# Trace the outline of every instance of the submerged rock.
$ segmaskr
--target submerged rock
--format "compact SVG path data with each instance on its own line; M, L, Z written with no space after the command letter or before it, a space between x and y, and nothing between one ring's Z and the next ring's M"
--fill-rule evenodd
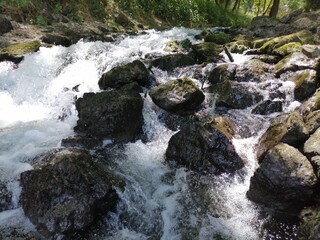
M85 133L90 136L99 139L108 138L117 142L124 142L133 140L138 136L141 131L143 123L142 109L143 105L143 101L139 93L134 90L127 90L126 87L120 89L106 92L94 93L85 93L82 98L78 99L76 102L76 108L78 112L79 119L75 128L76 131Z
M56 236L62 234L67 236L77 231L84 231L102 214L115 209L118 199L116 192L114 187L124 187L124 182L118 177L101 169L94 164L92 159L88 152L78 149L62 149L62 150L46 153L41 156L42 162L34 170L26 171L21 174L21 184L22 188L21 197L21 204L25 214L36 227L38 231L46 237Z
M285 213L289 215L297 215L302 208L312 203L314 195L314 188L317 182L312 166L308 160L303 154L293 147L283 143L280 143L268 151L259 167L255 172L250 181L250 187L247 193L248 198L253 201L262 204L268 208L275 214L281 213L279 214Z
M190 169L204 173L208 172L210 173L217 174L225 172L231 173L242 168L244 164L243 160L238 156L232 143L231 138L234 133L234 128L228 120L220 117L211 120L204 123L196 122L183 127L180 131L171 137L166 152L166 161L180 166L184 166Z
M135 82L142 86L147 87L151 85L153 85L152 84L149 71L143 63L140 60L136 60L132 62L125 65L119 66L114 68L107 72L102 75L98 83L100 88L104 90L108 88L118 88L122 87L127 84Z
M193 111L197 109L201 104L204 101L205 97L201 90L198 88L192 80L187 78L179 79L169 81L166 83L150 90L149 94L155 104L164 109L170 112L179 113L184 113L188 111Z
M195 64L195 60L191 57L189 55L183 54L171 54L173 55L169 55L163 56L152 61L151 64L153 66L165 71L171 71L175 69L175 68L188 66L193 65Z

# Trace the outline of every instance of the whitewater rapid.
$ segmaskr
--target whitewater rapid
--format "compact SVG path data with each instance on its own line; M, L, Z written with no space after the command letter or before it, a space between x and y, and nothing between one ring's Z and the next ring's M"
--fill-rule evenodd
M90 235L89 239L160 239L164 240L183 239L240 239L253 240L261 238L261 224L257 207L246 198L246 193L249 187L250 178L257 166L254 147L267 125L257 126L261 131L246 139L237 138L233 141L239 154L247 161L246 168L233 175L209 176L197 176L183 168L175 170L169 168L164 162L164 155L169 139L175 132L168 130L159 119L160 113L147 95L144 105L144 133L148 141L140 141L126 144L122 149L114 148L114 157L109 164L111 169L125 179L127 184L125 191L117 191L121 199L117 213L109 213L105 218L100 229ZM0 62L0 179L13 194L12 203L14 209L0 212L0 229L17 228L27 232L35 232L34 227L25 217L18 201L20 192L19 177L21 172L32 169L32 159L39 154L51 149L60 147L61 139L74 135L73 128L78 120L74 102L86 92L99 92L98 81L101 74L116 66L139 59L166 54L163 50L166 43L171 40L183 40L187 38L196 43L193 37L201 31L182 28L174 28L163 32L151 30L137 36L121 36L113 43L80 41L68 48L57 46L49 48L41 47L38 52L28 55L17 67L7 62ZM157 81L161 83L179 77L186 76L191 77L195 67L187 67L169 73L154 69ZM236 55L237 64L244 62L244 56ZM210 64L201 71L208 71L214 65Z

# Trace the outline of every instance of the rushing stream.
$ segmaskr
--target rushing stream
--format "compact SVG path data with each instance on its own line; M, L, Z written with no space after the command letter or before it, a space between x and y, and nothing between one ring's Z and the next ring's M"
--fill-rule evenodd
M232 110L227 114L240 122L245 120L251 134L242 140L238 135L233 141L238 153L246 162L245 168L232 175L225 174L218 176L200 176L182 168L175 170L164 164L164 155L170 137L175 133L167 128L159 119L160 111L156 109L149 96L146 96L144 106L144 133L148 141L140 141L129 143L122 147L110 147L110 142L105 140L105 151L112 151L113 158L108 160L109 169L125 178L127 184L124 192L119 191L121 200L116 213L109 213L88 238L93 239L161 239L165 240L180 239L244 239L248 240L265 239L291 239L294 235L294 227L277 222L276 231L266 228L267 218L261 216L259 207L246 198L246 193L249 187L250 179L257 167L255 148L257 141L268 125L269 116L250 115L250 109L240 110ZM173 40L183 40L188 38L193 42L197 41L192 37L201 31L181 28L175 28L164 32L148 31L144 34L119 38L113 43L81 41L68 48L57 46L50 48L42 48L36 53L26 56L18 68L7 62L0 62L0 179L12 193L12 209L0 213L0 230L16 228L26 232L35 231L33 226L25 217L19 203L20 188L19 183L19 176L21 172L32 169L31 161L35 156L48 150L59 147L62 139L73 134L73 128L76 124L77 118L74 101L86 92L99 92L98 81L101 74L118 65L146 58L151 55L169 54L163 51L166 42ZM153 68L157 81L162 83L175 78L185 76L192 77L193 67L186 67L169 73ZM285 111L289 111L298 103L292 103L292 86L288 83L281 86L287 93ZM211 109L211 114L215 116L213 96L207 95L206 103ZM242 64L248 56L234 55L237 64ZM103 162L103 151L91 153L99 155ZM213 65L210 64L201 71L206 72ZM260 90L267 96L268 91ZM259 88L257 84L249 87Z

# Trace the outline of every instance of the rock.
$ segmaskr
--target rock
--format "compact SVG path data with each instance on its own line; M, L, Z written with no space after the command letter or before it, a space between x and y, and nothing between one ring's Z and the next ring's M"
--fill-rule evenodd
M278 112L282 112L282 102L280 101L276 101L266 100L261 103L252 110L252 114L268 115L272 113Z
M274 38L266 42L265 42L263 46L259 48L260 53L269 54L276 54L276 50L280 53L284 54L285 52L289 53L288 47L289 49L290 47L292 52L294 49L298 49L300 45L297 43L304 44L308 44L313 43L313 36L311 32L307 30L304 30L299 32ZM291 43L291 45L287 44Z
M233 64L221 64L214 68L208 75L208 80L212 85L226 81L233 81L235 76L237 65Z
M0 50L0 55L5 54L11 55L14 56L19 56L25 54L34 52L38 51L41 45L42 44L38 41L33 41L31 42L19 43L11 45L6 48Z
M297 236L299 240L316 240L320 239L320 220L319 222L320 216L320 208L317 204L317 206L310 207L302 210L299 217L300 217L300 222Z
M92 137L76 135L77 136L72 136L61 140L61 146L68 148L78 147L79 148L89 149L93 149L97 147L100 147L102 143L100 140Z
M320 110L318 110L316 111L310 112L306 117L305 121L306 125L306 127L311 135L312 134L320 127Z
M172 54L174 55L169 55L163 56L152 61L151 64L153 66L165 71L171 71L175 69L175 68L188 66L193 65L195 64L195 60L191 57L189 55L181 54Z
M36 227L39 232L48 238L57 235L63 234L67 236L73 232L86 230L101 215L111 210L115 210L118 198L114 187L124 188L124 182L118 177L111 174L96 166L88 152L78 149L64 149L52 152L48 152L40 157L47 163L43 163L34 169L22 173L20 178L22 190L21 195L21 204L25 214Z
M166 83L150 90L149 94L155 104L164 109L170 112L179 113L184 113L188 111L193 111L197 109L201 104L204 101L205 97L201 90L196 86L192 80L187 78L179 79L169 81Z
M300 52L302 50L302 46L300 42L291 42L274 49L272 52L272 54L277 55L281 57L284 57L294 52Z
M135 91L131 91L124 89L115 90L106 92L94 93L85 93L84 96L76 101L76 108L78 112L79 119L75 128L76 131L85 133L92 137L100 139L108 138L117 142L124 142L133 140L138 136L141 131L143 123L142 109L143 107L143 101L139 93Z
M230 35L225 33L210 33L212 32L208 33L205 37L204 35L204 41L207 42L212 42L218 44L223 45L229 42L230 42Z
M279 63L276 64L274 68L275 76L278 77L282 74L290 71L295 72L300 70L311 69L317 69L318 61L313 59L308 58L307 56L300 52L295 52L291 54L282 59Z
M42 37L42 42L49 44L58 45L65 46L63 47L68 47L72 44L71 40L67 37L62 35L56 34L46 34L46 35Z
M7 188L6 184L0 182L0 212L8 210L13 209L12 200L12 194Z
M302 53L304 53L307 57L312 58L319 58L320 56L320 46L318 45L316 45L306 44L302 46Z
M180 166L184 166L192 170L204 173L208 172L216 174L227 172L231 173L242 168L244 164L241 158L237 154L231 141L231 137L234 132L234 128L229 121L220 117L204 123L198 122L185 126L177 133L171 137L166 152L166 160L167 162L176 164Z
M152 85L149 71L143 63L139 60L136 60L132 62L124 65L115 67L102 75L98 82L100 89L107 90L105 89L112 88L118 88L122 87L127 84L135 82L142 86L148 87L148 86Z
M261 54L263 55L259 55L253 56L252 60L255 60L256 59L262 62L270 64L274 64L278 63L280 59L279 58L278 56L271 55Z
M299 71L292 75L289 79L289 80L295 83L294 94L294 96L295 100L302 101L311 96L313 95L316 90L319 84L318 81L317 76L317 72L314 70L309 69L305 70Z
M231 42L226 45L230 52L233 53L238 53L242 54L245 51L249 49L250 49L250 45L251 43L249 41L245 40L239 40L237 41Z
M280 115L272 119L269 127L266 131L262 136L259 141L257 149L257 158L260 162L267 151L275 146L281 142L288 144L295 147L299 147L307 140L309 136L307 128L306 128L302 118L298 111L294 111L288 115Z
M225 106L229 108L236 109L244 109L248 107L258 103L263 99L263 96L254 89L240 83L234 82L227 81L214 85L205 90L216 95L216 106Z
M256 37L260 37L265 38L277 36L282 35L285 29L287 31L291 29L286 29L284 24L283 24L279 21L276 19L264 16L260 16L253 18L253 19L251 23L248 27L253 33Z
M130 28L131 26L131 28L135 26L134 22L122 11L120 9L119 12L116 14L114 19L116 23L126 28Z
M212 62L218 62L221 58L222 60L222 56L218 55L223 51L222 47L214 43L210 42L204 42L202 43L196 44L192 46L192 50L191 53L194 57L194 58L197 63Z
M249 60L241 65L237 67L235 76L234 80L238 82L261 82L265 80L266 78L269 79L268 72L270 72L271 67L270 66L270 65L259 60L255 59L253 60Z
M314 94L308 99L299 107L299 110L303 116L307 115L311 112L315 111L320 110L320 89L318 88Z
M252 42L253 48L256 49L260 48L266 43L272 39L270 38L264 38L262 39L257 39Z
M280 143L268 151L259 167L255 172L250 181L250 187L247 196L250 200L264 205L274 213L284 213L288 216L296 216L302 208L308 205L312 202L314 195L314 188L317 181L312 166L306 157L293 147L283 143Z
M315 156L320 156L320 147L319 149L320 143L320 128L318 128L309 138L305 143L304 146L303 151L306 157L307 155L308 159L310 159Z
M169 52L182 52L190 49L192 45L191 41L188 39L187 39L180 41L174 40L167 42L165 46L164 51Z
M12 29L13 31L13 27L11 23L7 18L0 16L0 35L2 35L11 31Z

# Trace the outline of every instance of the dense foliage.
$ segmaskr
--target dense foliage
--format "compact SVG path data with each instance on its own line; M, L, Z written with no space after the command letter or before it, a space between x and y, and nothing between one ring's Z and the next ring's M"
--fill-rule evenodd
M38 24L43 25L48 23L53 15L61 14L79 22L89 19L93 19L102 21L106 21L113 18L115 14L121 11L126 13L134 19L147 22L149 19L156 18L170 25L198 26L209 25L224 25L233 26L247 24L251 17L262 15L268 15L274 17L280 17L292 11L303 7L307 10L320 8L320 1L316 0L212 0L121 0L51 0L47 1L43 0L0 0L0 10L2 13L13 12L20 17L21 21L27 21Z

